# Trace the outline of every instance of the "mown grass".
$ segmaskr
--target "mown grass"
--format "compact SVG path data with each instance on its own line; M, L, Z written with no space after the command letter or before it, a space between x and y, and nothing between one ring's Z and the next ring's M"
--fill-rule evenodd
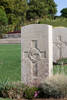
M19 81L21 77L19 76L21 76L20 74L21 70L20 72L21 68L20 65L21 67L21 52L20 54L21 46L18 44L6 44L8 45L4 44L4 45L0 45L0 80L4 81L2 80L15 81Z
M67 76L67 58L61 58L63 59L59 59L57 62L58 65L54 65L53 70L54 74L59 73L60 75L60 73L62 74L66 74Z
M53 68L53 73L56 74L63 74L67 75L67 65L55 65Z

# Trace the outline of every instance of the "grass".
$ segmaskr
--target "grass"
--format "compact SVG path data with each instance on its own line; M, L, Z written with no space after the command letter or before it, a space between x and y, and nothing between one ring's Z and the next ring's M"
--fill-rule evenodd
M19 81L21 77L19 76L21 76L20 74L21 70L20 72L21 68L20 65L21 67L21 52L20 54L21 46L18 44L9 44L7 45L3 44L5 45L0 45L0 80L7 80L11 82L14 81Z
M55 75L56 73L61 73L61 74L63 73L63 74L66 74L67 75L67 59L66 58L63 58L60 60L57 61L58 65L54 65L54 67L53 68L55 68L53 69L54 71L53 71ZM64 63L62 64L62 63ZM63 64L65 64L63 65Z
M63 74L67 75L67 65L62 65L64 66L59 65L55 65L53 69L54 74L60 73L58 74Z

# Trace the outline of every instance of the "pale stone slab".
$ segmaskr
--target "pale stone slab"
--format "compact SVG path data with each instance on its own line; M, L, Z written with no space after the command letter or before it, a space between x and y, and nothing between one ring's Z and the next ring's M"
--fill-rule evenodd
M53 63L53 51L52 47L53 49L52 33L52 26L47 25L43 24L33 24L29 25L22 27L21 32L21 79L24 84L31 85L38 85L43 82L44 82L45 78L52 75L53 66L52 61Z
M60 59L63 58L67 58L67 28L61 27L55 27L57 28L53 28L53 59L55 62Z

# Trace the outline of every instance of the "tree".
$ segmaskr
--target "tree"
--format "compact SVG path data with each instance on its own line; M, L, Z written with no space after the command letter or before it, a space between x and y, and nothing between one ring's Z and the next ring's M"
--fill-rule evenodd
M0 10L0 26L3 25L7 25L8 23L8 21L7 16L5 12L1 7Z
M67 18L67 8L63 8L61 11L61 16Z
M53 18L57 11L57 7L56 9L57 6L54 1L55 0L47 0L48 6L48 15L52 18Z
M2 6L4 8L8 18L8 24L14 26L14 28L13 29L19 30L17 29L19 25L20 28L20 25L24 24L24 20L25 22L27 8L28 8L26 0L1 0L0 2L0 6Z
M5 28L8 23L8 20L5 12L4 9L0 8L0 38L3 32L4 33L5 32Z
M56 9L56 5L54 1L55 0L30 0L29 4L29 8L27 12L27 19L31 19L42 18L46 16L50 16L49 15L52 17L56 14L57 10Z
M29 8L27 12L27 19L30 19L28 20L33 19L41 18L46 15L47 15L48 11L47 4L46 5L45 0L44 1L44 2L41 0L31 0L29 3Z

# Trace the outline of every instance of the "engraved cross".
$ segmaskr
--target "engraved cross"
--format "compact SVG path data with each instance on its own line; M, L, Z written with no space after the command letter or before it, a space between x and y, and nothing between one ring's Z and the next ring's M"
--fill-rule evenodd
M32 44L31 44L31 47L29 51L24 51L25 57L29 58L32 61L32 63L36 63L39 60L44 58L46 58L46 51L42 51L37 47L37 40L32 40ZM40 57L38 58L38 57ZM41 58L39 59L39 58Z
M46 58L46 51L42 51L38 48L37 44L37 40L32 40L31 45L31 47L29 51L26 51L24 52L27 58L30 58L28 59L32 62L33 66L33 74L34 76L38 76L38 63L41 59Z
M56 41L55 44L59 49L60 54L59 55L60 57L58 58L62 59L62 50L67 44L67 42L65 42L63 41L61 36L60 35L57 39L57 43Z

